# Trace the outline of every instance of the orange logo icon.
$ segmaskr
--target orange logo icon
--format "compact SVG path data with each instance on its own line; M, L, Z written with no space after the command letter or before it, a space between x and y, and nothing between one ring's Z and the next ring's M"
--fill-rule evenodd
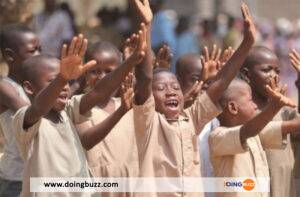
M251 179L245 179L243 182L243 188L248 191L249 191L253 190L255 186L255 182Z

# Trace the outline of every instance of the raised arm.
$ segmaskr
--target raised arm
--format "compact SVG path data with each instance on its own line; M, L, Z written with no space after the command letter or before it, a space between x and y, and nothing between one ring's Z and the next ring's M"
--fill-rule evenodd
M122 65L112 72L107 75L102 79L96 83L95 87L89 92L83 96L81 100L80 107L80 113L83 114L88 111L96 105L102 102L106 102L107 100L120 85L125 78L132 69L140 63L144 59L145 55L145 50L147 46L144 35L146 31L144 24L141 24L141 30L135 36L136 41L137 39L136 45L134 49L132 54L124 61Z
M151 23L153 16L151 9L150 10L149 0L142 0L144 1L136 0L130 0L133 2L134 6L136 9L138 14L142 20L145 24L146 33L146 37L147 47L145 60L143 61L141 66L140 66L135 69L135 73L137 82L136 85L135 98L135 102L138 106L142 104L149 98L152 93L152 85L153 65L151 43Z
M4 79L3 78L2 80L0 76L0 99L1 98L0 102L1 102L0 104L4 110L9 109L15 112L20 108L31 103L28 103L28 102L21 98L16 89L8 82ZM1 111L0 111L1 114L3 112Z
M27 110L25 114L24 123L24 127L27 128L31 126L37 122L41 118L49 112L55 103L61 91L64 87L70 80L78 78L80 76L97 63L93 60L85 64L84 65L82 60L84 55L87 48L87 39L84 39L80 33L79 37L74 37L68 49L66 45L63 45L62 50L60 66L60 73L56 77L47 87L40 91L34 99L33 103Z
M221 97L224 91L225 91L232 80L236 75L239 71L243 63L246 58L249 51L255 41L256 30L247 6L244 2L241 7L242 12L244 20L244 36L243 40L241 44L232 56L217 75L214 80L214 81L210 86L207 91L207 93L212 100L213 102L217 103Z
M81 141L82 144L85 149L88 150L92 148L106 137L113 128L120 120L127 111L131 109L132 105L133 92L133 88L132 83L133 75L134 74L130 73L122 84L121 87L121 95L122 103L120 107L113 113L103 121L95 126L93 127L89 127L88 129L84 128L87 126L82 126L82 128L79 127L79 134Z
M288 98L282 95L285 93L285 92L287 88L286 84L283 88L280 88L276 90L273 90L270 86L266 86L266 90L268 93L271 100L267 107L260 113L255 117L242 126L240 132L240 139L242 144L245 143L248 138L253 137L259 134L259 133L273 118L280 110L283 106L295 107L296 105Z
M300 113L300 55L294 48L291 53L289 55L290 60L293 66L297 72L298 76L298 78L295 83L296 87L298 90L298 113Z

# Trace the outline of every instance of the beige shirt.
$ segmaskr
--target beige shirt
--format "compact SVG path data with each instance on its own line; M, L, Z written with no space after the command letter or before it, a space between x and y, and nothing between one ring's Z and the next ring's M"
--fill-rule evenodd
M0 114L0 132L1 130L4 138L4 146L3 155L0 160L0 176L2 179L14 181L22 181L22 175L23 171L24 163L21 157L20 158L20 153L17 147L17 143L14 130L13 127L13 117L15 112L9 109L7 109L7 110ZM5 80L11 84L15 89L18 93L18 96L25 101L30 102L24 91L22 87L11 79L6 77L1 79Z
M281 129L282 122L270 122L260 133L259 135L247 139L245 144L241 144L240 137L240 130L241 126L231 127L232 128L220 127L216 128L209 136L209 142L212 165L214 169L214 173L216 177L265 177L269 178L269 170L264 148L284 148L284 146ZM216 196L269 196L269 193L247 193L237 193L216 193Z
M271 149L267 149L266 152L268 162L270 170L271 184L271 197L292 197L296 196L296 191L294 190L298 187L295 184L293 177L293 171L295 160L294 162L294 157L291 142L291 138L288 134L284 140L286 144L286 148L281 150ZM295 111L292 111L287 108L283 108L275 117L274 120L289 120L293 119L296 115Z
M138 177L138 160L137 149L135 140L135 136L133 124L133 115L131 110L125 114L105 138L99 143L91 149L86 153L88 161L89 166L94 177ZM86 128L97 125L107 118L109 115L107 112L98 107L94 107L92 110L92 115L91 120L85 123L80 127L84 126ZM117 102L116 108L120 106L120 102Z
M167 120L164 115L155 111L155 103L153 95L141 106L133 105L134 123L137 140L140 168L140 176L145 177L196 177L200 176L200 168L198 144L198 135L205 125L208 122L215 117L221 112L220 108L215 105L208 96L207 93L202 93L197 99L191 107L184 110L182 115L176 120ZM175 192L169 196L180 196L183 194ZM165 196L163 193L161 196Z
M13 125L16 131L16 135L22 158L25 160L25 167L24 171L22 196L53 196L51 193L29 193L30 181L30 177L90 177L87 162L79 137L75 128L74 123L81 123L87 120L88 115L83 117L79 112L79 107L81 96L74 96L68 103L64 111L61 112L62 122L58 123L54 123L44 118L42 118L30 128L26 130L23 129L24 117L28 106L21 108L15 115L13 121ZM67 193L57 193L55 196L90 196L89 193L80 194L80 193L73 194Z

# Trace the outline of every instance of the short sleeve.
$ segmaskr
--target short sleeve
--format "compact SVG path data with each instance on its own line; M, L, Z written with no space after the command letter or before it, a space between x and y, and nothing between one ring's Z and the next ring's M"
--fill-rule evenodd
M282 121L271 121L271 122L267 124L265 128L261 131L259 135L263 148L268 149L281 149L285 148L288 142L287 143L287 138L282 135Z
M229 128L221 127L216 128L209 136L209 147L211 154L213 157L229 155L233 155L241 153L248 151L247 144L241 144L240 137L240 130L241 126L236 126L238 127L233 127Z
M84 115L80 114L80 106L81 100L83 95L75 95L77 96L73 96L68 102L65 109L67 114L74 124L80 124L84 122L89 121L92 115L92 113L93 112L89 111L85 114Z
M155 111L155 103L153 95L151 95L146 101L143 105L139 105L133 104L133 111L134 123L134 127L138 143L141 144L146 141L149 137L152 130L154 116L156 112Z
M198 96L198 97L192 106L186 109L185 112L186 113L189 115L192 120L195 127L196 132L199 132L196 134L199 134L205 125L214 118L219 115L222 111L220 106L215 105L206 92L205 92Z
M33 141L33 140L37 134L41 125L42 119L42 118L36 123L29 128L25 130L23 126L24 124L24 122L25 114L29 106L25 106L21 108L20 108L15 114L13 118L13 127L15 131L18 147L21 153L21 157L25 160L27 159L29 150Z

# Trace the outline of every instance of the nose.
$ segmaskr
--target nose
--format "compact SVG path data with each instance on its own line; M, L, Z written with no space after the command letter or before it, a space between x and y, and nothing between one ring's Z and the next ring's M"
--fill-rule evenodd
M255 110L255 112L258 108L257 104L253 102L253 107Z
M174 96L176 96L176 92L172 89L174 88L168 87L167 86L166 95L167 97Z

